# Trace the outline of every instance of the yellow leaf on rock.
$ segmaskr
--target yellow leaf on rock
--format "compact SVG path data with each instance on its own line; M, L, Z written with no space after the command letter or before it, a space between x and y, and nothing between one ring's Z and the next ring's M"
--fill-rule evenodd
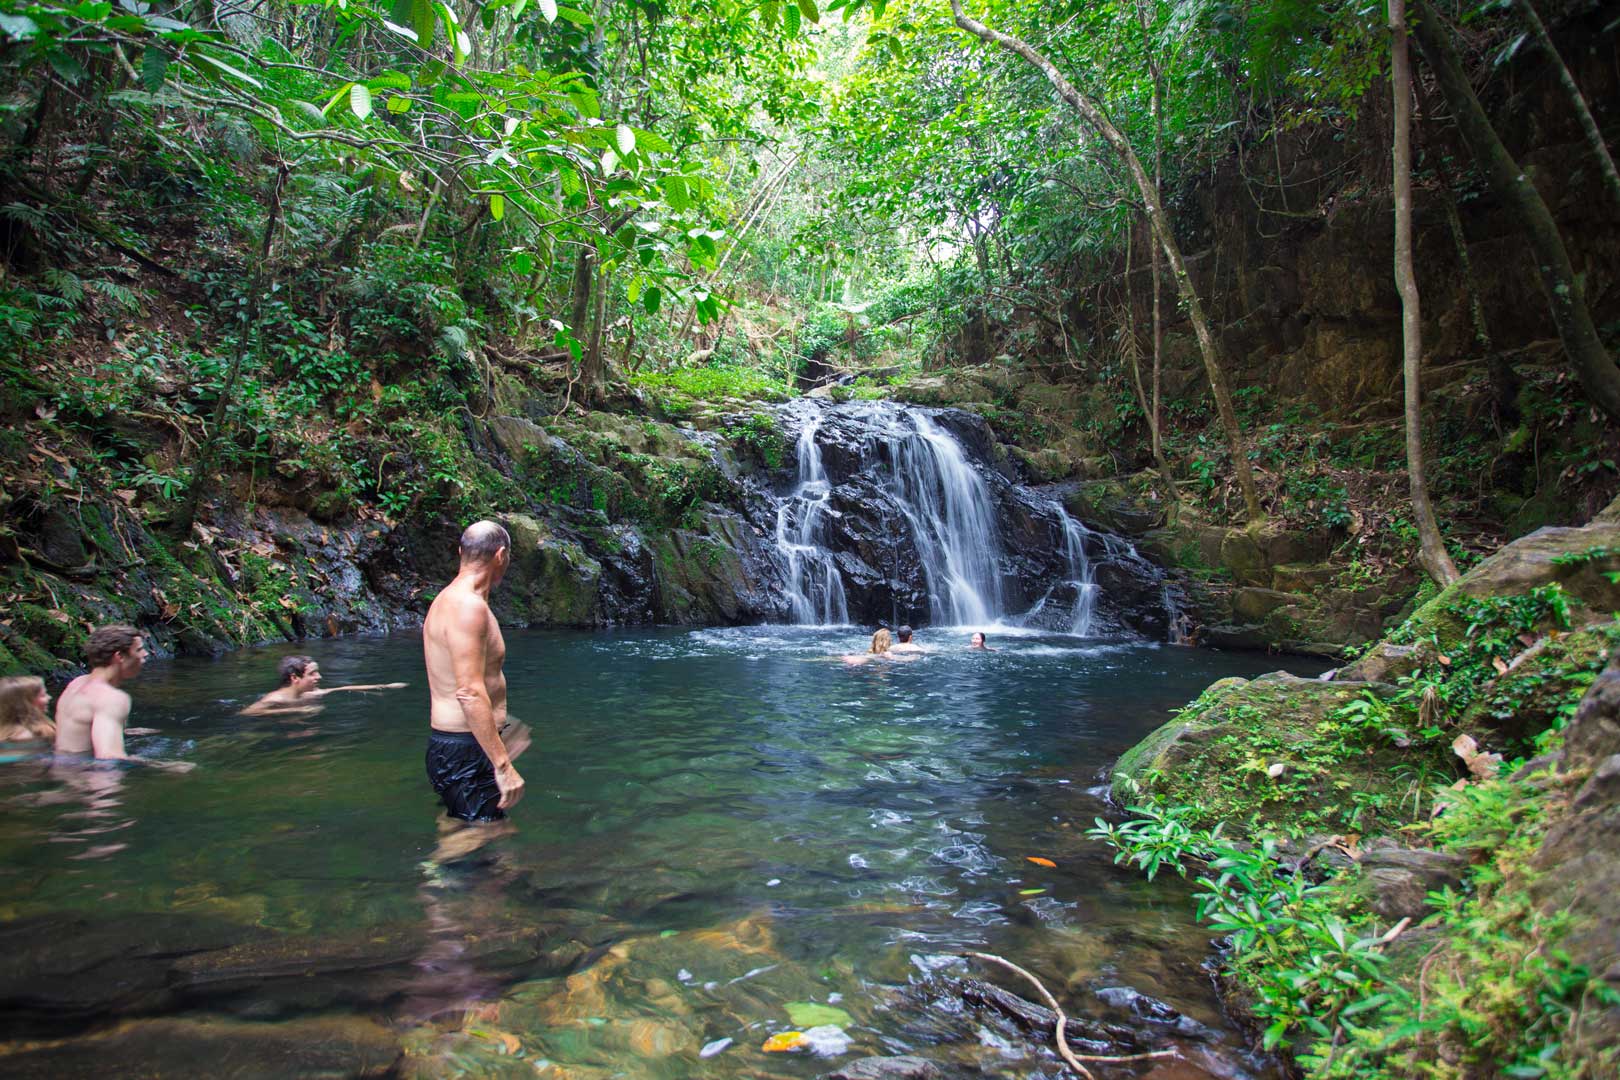
M807 1040L802 1032L790 1031L775 1034L769 1037L762 1046L762 1050L766 1052L784 1052L798 1049L805 1045Z

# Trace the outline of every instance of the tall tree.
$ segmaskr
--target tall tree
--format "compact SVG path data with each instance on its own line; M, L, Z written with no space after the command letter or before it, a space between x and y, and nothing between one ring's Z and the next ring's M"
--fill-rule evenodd
M1601 342L1586 301L1581 278L1576 274L1552 213L1530 179L1499 138L1469 80L1445 24L1429 0L1413 0L1414 35L1457 122L1462 137L1494 193L1515 216L1528 239L1555 324L1567 354L1586 393L1610 417L1620 421L1620 371Z
M1121 157L1144 204L1157 239L1164 252L1199 343L1200 353L1226 437L1249 523L1258 523L1264 519L1246 446L1219 357L1218 345L1174 234L1169 216L1163 207L1158 187L1148 174L1129 140L1093 99L1070 82L1048 58L1017 37L989 27L964 13L960 0L950 0L955 23L961 29L1026 60L1044 75L1065 103Z
M1421 377L1422 335L1420 296L1413 263L1411 155L1412 87L1404 0L1388 0L1388 15L1391 38L1391 79L1394 125L1392 145L1395 231L1394 270L1402 304L1405 437L1410 495L1420 540L1420 563L1442 587L1458 579L1457 569L1446 551L1429 497L1424 470L1421 425Z
M1514 4L1556 72L1561 86L1569 98L1584 135L1598 162L1605 186L1612 198L1620 204L1620 174L1584 95L1558 50L1544 22L1530 0L1514 0Z

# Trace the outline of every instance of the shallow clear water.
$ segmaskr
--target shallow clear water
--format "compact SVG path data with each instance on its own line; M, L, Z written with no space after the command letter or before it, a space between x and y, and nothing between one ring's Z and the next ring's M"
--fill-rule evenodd
M1277 658L1042 636L994 636L997 653L966 652L965 633L922 631L919 640L940 650L910 662L847 666L833 657L865 648L855 630L758 627L604 633L509 632L510 713L532 725L536 742L518 764L529 786L509 831L466 860L446 860L422 763L427 707L416 636L310 643L329 685L405 680L408 690L329 697L323 713L309 719L243 719L234 712L270 686L281 647L151 665L133 685L133 723L161 733L131 739L132 752L197 762L189 775L0 765L0 915L8 922L74 912L99 925L160 913L320 954L399 933L403 952L355 960L339 991L288 993L285 964L217 991L116 1008L283 1019L318 1011L381 1019L449 1073L488 1071L514 1047L446 1012L477 1000L484 1028L513 1036L526 1069L548 1061L582 1076L763 1076L759 1042L787 1026L786 1003L835 999L860 1054L916 1050L962 1060L993 1057L1004 1075L1037 1075L1052 1062L982 1035L965 1048L906 1013L893 992L966 947L996 952L1035 970L1078 1009L1106 1013L1092 991L1121 983L1161 998L1218 1031L1211 1054L1244 1075L1242 1059L1199 969L1208 936L1189 925L1185 889L1144 883L1082 834L1103 805L1093 789L1108 762L1216 678L1288 667ZM814 1075L828 1064L773 1055L768 1066L783 1075ZM706 1060L697 1047L728 1036L736 1044ZM500 930L522 947L491 947Z

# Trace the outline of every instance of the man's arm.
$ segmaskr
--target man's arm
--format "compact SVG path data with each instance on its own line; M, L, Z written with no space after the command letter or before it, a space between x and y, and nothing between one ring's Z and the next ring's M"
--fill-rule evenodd
M124 730L131 706L130 698L126 693L103 686L102 690L112 690L96 701L93 707L91 730L92 754L97 759L128 759L124 743Z
M395 682L384 684L368 684L352 685L317 689L306 693L304 697L321 697L331 693L347 691L370 691L400 689L406 688L408 684L403 682Z
M499 807L504 810L515 804L523 793L524 782L512 765L509 754L499 735L493 708L485 683L486 659L489 634L489 610L482 601L471 597L459 600L446 632L456 681L456 696L470 730L494 768L496 782L501 794Z

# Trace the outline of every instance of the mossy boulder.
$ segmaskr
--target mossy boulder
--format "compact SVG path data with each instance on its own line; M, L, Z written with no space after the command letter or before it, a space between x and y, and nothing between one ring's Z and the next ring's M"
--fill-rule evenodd
M1228 678L1211 685L1198 699L1124 755L1114 768L1110 789L1116 801L1128 802L1145 792L1196 809L1196 823L1260 821L1308 829L1366 828L1369 815L1399 812L1368 797L1391 789L1394 768L1425 753L1443 763L1438 753L1401 748L1396 738L1345 714L1346 707L1365 698L1387 702L1396 689L1382 684L1305 679L1277 671L1251 680Z
M554 536L549 526L526 514L510 514L501 518L512 538L512 563L504 586L492 596L492 605L498 617L518 624L560 626L591 626L597 622L598 589L602 574L601 563L590 557L578 543Z
M656 617L661 621L684 625L712 623L733 624L755 616L760 609L764 581L750 556L758 541L745 521L733 514L714 511L705 513L698 528L667 530L647 538L653 554L656 579Z
M1583 527L1546 527L1505 546L1419 608L1398 632L1404 641L1430 637L1445 648L1463 639L1467 630L1467 601L1488 598L1510 598L1528 595L1536 589L1557 584L1568 602L1571 623L1581 625L1620 611L1620 582L1607 576L1620 570L1620 522L1600 518Z
M1584 693L1620 645L1620 620L1611 619L1541 638L1506 665L1506 670L1484 687L1458 721L1458 727L1484 742L1512 753L1534 751L1533 739L1544 730L1562 730L1574 715Z
M1614 1048L1620 1044L1620 967L1614 944L1620 940L1620 909L1613 900L1620 891L1620 654L1616 653L1585 693L1566 732L1565 745L1558 762L1558 773L1569 783L1579 785L1561 815L1551 823L1532 863L1538 873L1531 890L1540 908L1553 918L1568 921L1568 930L1557 946L1577 963L1602 979L1611 993L1606 999L1592 994L1590 1007L1584 1007L1571 1019L1570 1040L1577 1055L1597 1063L1606 1054L1612 1067Z

